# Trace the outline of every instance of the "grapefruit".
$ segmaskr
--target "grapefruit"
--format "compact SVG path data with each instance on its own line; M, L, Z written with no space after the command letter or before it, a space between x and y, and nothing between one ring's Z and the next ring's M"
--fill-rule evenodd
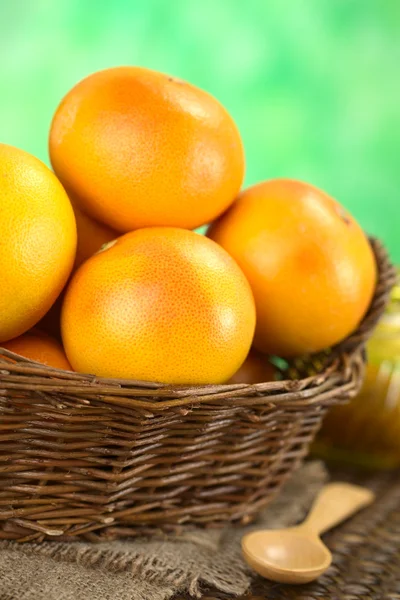
M105 244L117 238L120 234L114 230L90 217L80 209L76 202L72 200L72 204L75 216L77 229L77 248L74 269L76 269L84 262L99 250Z
M70 274L75 257L76 245L76 228L74 214L66 192L57 178L41 161L25 152L11 146L0 144L0 263L2 268L0 282L0 343L18 336L37 323L51 307L63 288Z
M270 381L274 381L278 370L269 362L268 357L259 352L253 348L252 348L249 353L244 362L237 372L231 377L228 383L241 383L248 384L261 383Z
M86 214L120 232L127 232L141 227L160 226L174 226L192 229L208 223L224 211L234 199L242 184L244 173L244 151L237 127L225 108L211 95L186 82L149 69L134 67L118 67L104 70L93 74L77 84L63 99L53 118L49 141L50 157L55 172Z
M62 335L67 357L75 370L100 376L156 381L179 384L224 383L236 372L248 354L255 329L255 308L250 286L236 262L219 246L205 237L190 231L174 228L147 228L126 234L86 261L74 275L66 291L61 318Z
M239 264L250 282L256 302L257 324L254 344L261 351L286 357L316 352L340 342L357 327L369 307L376 283L377 269L371 246L357 222L341 205L323 191L303 182L282 179L264 182L245 190L231 207L208 231L209 237L219 243Z
M56 340L41 332L32 330L12 340L1 344L2 347L8 350L26 358L43 364L55 368L67 370L72 370L61 344Z

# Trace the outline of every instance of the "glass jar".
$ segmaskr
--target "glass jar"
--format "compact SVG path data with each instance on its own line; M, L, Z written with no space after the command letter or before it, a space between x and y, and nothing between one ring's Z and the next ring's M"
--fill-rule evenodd
M368 360L365 380L360 394L348 404L332 408L325 418L320 432L313 446L313 453L323 458L371 468L400 468L400 270L398 270L397 283L392 292L390 303L367 346Z

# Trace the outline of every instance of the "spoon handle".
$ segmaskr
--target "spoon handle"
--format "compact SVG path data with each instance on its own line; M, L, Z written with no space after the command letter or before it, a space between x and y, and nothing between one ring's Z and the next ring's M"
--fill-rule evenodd
M346 483L333 483L325 486L318 495L314 503L308 516L301 527L307 528L317 534L321 534L333 527L350 516L358 510L371 504L374 499L374 494L368 489L358 486Z

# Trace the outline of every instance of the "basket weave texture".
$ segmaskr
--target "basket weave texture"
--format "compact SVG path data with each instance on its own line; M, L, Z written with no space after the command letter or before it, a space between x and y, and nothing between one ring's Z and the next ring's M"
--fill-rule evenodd
M377 240L371 239L379 270L379 279L371 307L357 331L329 353L323 355L324 367L321 372L314 372L322 357L292 361L285 380L249 385L243 384L179 387L127 380L105 379L48 368L0 349L0 539L33 540L78 538L94 541L150 533L156 529L175 530L186 524L217 526L229 521L249 522L254 514L277 494L281 486L303 459L328 406L346 401L357 393L362 381L365 359L364 345L386 305L396 275L384 249Z

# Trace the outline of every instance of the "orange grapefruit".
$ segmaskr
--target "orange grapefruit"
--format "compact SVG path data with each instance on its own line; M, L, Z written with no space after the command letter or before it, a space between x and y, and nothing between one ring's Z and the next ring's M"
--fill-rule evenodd
M96 221L81 211L73 200L71 202L75 215L77 231L77 247L73 272L86 260L95 253L106 243L111 241L120 235L114 230ZM64 289L50 309L37 325L39 329L49 334L57 339L61 339L60 324L61 307L63 302Z
M207 238L190 231L174 228L147 228L126 234L86 261L74 275L67 289L61 315L62 336L67 357L75 370L106 377L128 378L180 384L223 383L236 372L246 357L252 341L255 325L255 308L250 286L236 262L219 246Z
M18 336L36 324L52 305L63 288L71 271L75 257L76 245L76 228L73 210L64 189L54 174L39 160L23 151L0 143L0 263L2 267L0 283L0 343Z
M269 181L254 186L244 191L232 206L210 229L208 235L226 249L242 268L250 283L255 297L257 316L255 346L261 351L286 357L319 351L340 342L357 327L369 307L376 283L377 269L371 246L357 222L340 204L321 190L302 182L282 179Z
M74 269L78 268L80 265L94 254L105 244L117 238L120 234L114 230L90 217L80 209L76 202L72 200L72 204L74 211L77 229L77 248Z
M149 69L134 67L118 67L104 70L93 74L77 84L64 98L56 111L51 127L49 143L51 161L55 172L86 214L120 232L127 232L141 227L156 226L174 226L194 229L213 220L231 204L242 184L244 173L244 153L240 135L234 122L223 106L211 95L183 81Z
M48 366L66 370L72 370L61 344L56 340L41 332L32 330L12 340L1 344L2 347L8 350L26 358L43 364Z
M231 377L228 383L241 383L248 384L261 383L275 380L275 376L278 372L272 363L268 361L268 357L259 352L253 348L252 348L249 353L244 362L237 372Z

